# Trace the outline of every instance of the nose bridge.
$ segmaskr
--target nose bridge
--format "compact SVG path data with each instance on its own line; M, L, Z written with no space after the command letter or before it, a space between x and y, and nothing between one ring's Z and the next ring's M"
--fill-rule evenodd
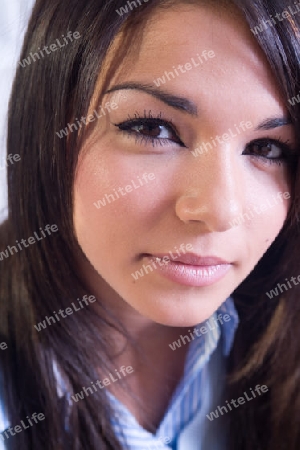
M187 169L188 176L186 180L186 184L182 192L181 205L178 210L184 216L186 221L194 220L210 222L209 226L216 228L225 229L230 227L230 221L241 212L242 206L242 176L237 165L237 161L231 148L232 144L228 143L204 152L196 157L191 154L188 162Z
M240 172L237 166L237 161L234 156L234 152L230 151L230 142L223 147L218 149L214 152L212 152L212 158L208 158L209 164L209 169L213 175L214 179L212 186L213 186L212 193L213 197L216 197L216 201L221 196L223 199L223 203L226 203L226 207L230 209L231 212L235 212L235 210L238 206L239 198L239 191L238 186L242 184L239 176Z
M191 180L195 187L195 189L208 190L213 194L218 191L222 190L223 196L227 196L232 197L236 192L236 186L239 177L234 156L230 142L209 150L197 157L193 157L189 168L192 175Z

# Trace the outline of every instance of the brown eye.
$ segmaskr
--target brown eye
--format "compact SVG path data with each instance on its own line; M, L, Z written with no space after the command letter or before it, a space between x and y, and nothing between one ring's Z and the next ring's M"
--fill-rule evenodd
M117 127L122 131L129 135L133 135L136 139L136 140L140 139L142 143L150 143L153 145L172 145L172 143L178 144L180 147L186 147L179 138L172 124L160 118L138 118L136 119L131 119L127 121L117 124L113 124Z
M165 126L155 124L151 124L149 123L147 124L137 125L132 127L131 129L145 136L151 136L149 137L168 139L173 139L174 137L172 130L168 130Z
M280 147L280 146L270 142L264 142L260 143L256 142L257 143L249 144L248 149L251 150L252 154L265 157L271 159L278 159L282 158L283 154L283 151Z
M262 163L271 164L278 164L276 165L288 164L293 165L298 158L298 151L292 147L288 140L286 143L279 139L265 138L254 140L246 145L245 149L241 155L248 155L261 160Z

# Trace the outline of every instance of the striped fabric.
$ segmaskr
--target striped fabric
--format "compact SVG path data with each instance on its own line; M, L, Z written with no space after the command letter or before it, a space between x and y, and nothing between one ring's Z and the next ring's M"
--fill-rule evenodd
M187 335L190 341L183 377L174 394L162 422L154 435L142 428L131 413L112 394L108 393L116 414L112 421L115 432L125 449L134 450L179 450L178 443L178 438L201 409L201 399L205 398L206 405L214 404L218 400L214 394L215 390L207 389L208 381L212 377L208 374L202 379L204 372L203 368L209 367L209 362L217 347L221 350L220 354L222 358L227 356L232 346L236 329L238 324L238 316L232 299L228 298L207 322L194 327L198 329L204 325L209 329L208 333L196 337L192 340L189 334L182 336L184 342L188 343ZM2 402L0 400L0 433L9 426ZM61 399L65 394L68 398L67 389L57 369L58 395ZM220 325L216 318L220 314L230 316L230 320ZM7 444L0 439L0 450L7 450ZM0 399L2 398L1 391L4 387L3 380L0 384ZM201 442L201 427L197 438L197 442ZM194 450L189 447L182 450ZM209 406L207 413L211 410Z
M198 331L201 326L209 324L209 332L191 340L184 371L184 375L173 396L167 411L162 421L155 434L149 432L142 428L127 408L123 405L110 393L109 396L116 412L116 417L112 421L115 432L123 446L131 450L159 450L168 449L177 450L177 441L179 436L195 416L201 407L201 399L203 395L202 370L209 361L221 338L222 352L224 356L228 355L232 346L236 329L238 324L238 316L232 299L228 298L212 316L209 320L197 327ZM230 320L220 325L216 318L220 314L230 316ZM199 443L201 439L201 430L199 430ZM215 402L216 398L211 398L211 403Z

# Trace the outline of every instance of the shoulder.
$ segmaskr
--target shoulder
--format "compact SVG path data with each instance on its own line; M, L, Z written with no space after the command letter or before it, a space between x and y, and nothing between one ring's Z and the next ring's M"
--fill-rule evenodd
M0 433L2 433L5 429L9 427L8 417L6 407L4 401L4 388L5 390L3 375L1 371L0 372ZM1 438L0 440L0 450L5 447L1 447L2 443Z
M9 421L8 423L7 416L5 410L4 404L1 397L0 398L0 433L2 433L9 425Z
M9 423L7 419L7 415L6 408L4 402L3 390L2 377L0 377L0 385L1 383L0 390L0 433L2 433L9 425Z
M2 433L9 427L9 423L7 419L7 416L5 410L4 401L3 403L2 388L0 391L0 433ZM0 450L6 450L6 447L2 439L0 437Z
M9 426L9 424L8 417L4 400L4 389L5 389L2 371L0 369L0 433L3 433ZM6 450L7 448L4 441L3 442L3 438L0 437L0 450Z

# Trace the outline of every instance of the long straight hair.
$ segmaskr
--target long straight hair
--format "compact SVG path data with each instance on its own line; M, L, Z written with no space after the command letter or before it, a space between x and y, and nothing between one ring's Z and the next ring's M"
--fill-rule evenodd
M181 1L135 1L137 7L129 8L123 0L52 0L48 2L37 0L26 34L20 60L55 42L69 31L80 33L81 37L68 45L67 50L54 52L25 67L18 67L11 96L8 129L7 153L20 153L21 162L8 167L9 218L1 227L0 248L4 249L42 229L48 224L58 226L58 232L0 262L0 341L7 342L8 350L0 352L1 364L5 385L5 398L10 424L16 425L34 412L45 414L45 420L9 440L11 450L30 450L42 447L48 450L76 449L118 450L122 448L111 426L112 411L104 392L99 391L70 407L67 400L58 398L55 366L59 369L70 396L99 377L98 367L104 373L112 369L113 345L106 337L112 327L127 335L119 322L98 300L99 312L96 316L89 307L39 334L33 326L61 308L67 308L74 299L89 293L75 263L80 249L75 237L72 217L74 176L79 152L85 137L80 129L61 139L55 134L75 118L87 115L108 50L120 30L125 31L125 38L110 68L109 77L113 74L129 46L136 45L136 33L142 33L142 25L155 8L171 7ZM297 275L300 267L299 209L300 181L296 165L292 170L293 185L291 210L280 234L253 271L233 294L240 317L240 324L229 360L226 399L237 398L249 387L265 384L270 388L267 394L229 414L230 449L300 449L300 429L297 422L300 412L300 366L299 288L295 287L272 301L265 294L284 278ZM286 102L292 122L299 131L300 104L291 105L287 100L297 95L300 89L300 72L299 13L260 32L255 36L267 57ZM293 5L292 1L266 0L236 0L250 28ZM117 11L127 6L127 12L120 15Z

